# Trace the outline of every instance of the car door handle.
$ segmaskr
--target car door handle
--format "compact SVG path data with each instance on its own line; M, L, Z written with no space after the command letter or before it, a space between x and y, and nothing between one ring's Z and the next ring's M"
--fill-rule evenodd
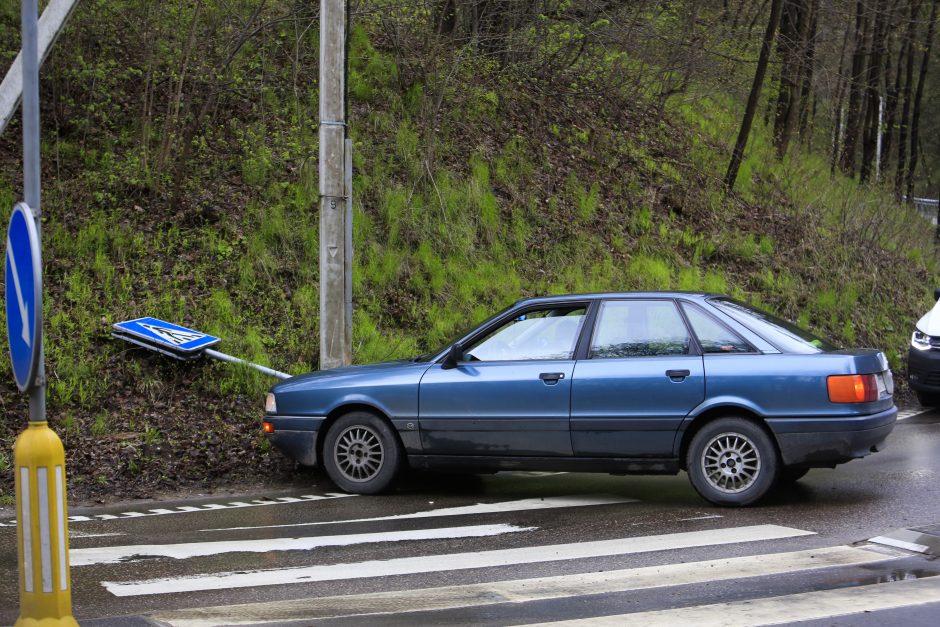
M565 373L557 372L555 373L542 373L538 376L542 381L549 385L553 385L565 377Z
M674 380L679 379L681 380L691 375L690 370L684 369L682 370L668 370L665 372L666 376Z

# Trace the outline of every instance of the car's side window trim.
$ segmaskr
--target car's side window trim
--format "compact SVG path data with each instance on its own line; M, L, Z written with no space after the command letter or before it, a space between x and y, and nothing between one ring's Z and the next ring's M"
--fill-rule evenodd
M692 332L691 327L676 299L665 297L636 297L632 298L612 298L600 299L596 302L594 311L590 321L592 327L585 343L585 349L583 355L578 359L602 359L592 356L590 350L597 332L597 324L600 318L599 313L604 303L611 302L650 302L657 301L670 302L676 310L690 340L688 352L681 355L671 355L675 356L699 356L703 354L696 337ZM651 356L621 357L621 359L640 359L652 357L662 357L666 355Z
M594 328L599 310L603 301L600 299L594 299L590 303L581 327L579 336L574 355L574 360L582 360L587 359L589 354L591 341L594 333Z
M579 306L585 308L585 313L580 321L578 330L575 334L577 338L572 356L569 360L573 361L576 357L581 338L585 328L585 323L589 315L593 300L578 300L576 301L558 301L537 303L518 309L512 309L505 314L471 335L464 338L460 343L465 347L469 347L510 320L534 311L563 307L570 307L575 308ZM446 357L446 352L434 362L440 364ZM508 363L514 361L534 361L532 360L508 360L500 363ZM492 362L472 362L476 364ZM470 363L465 360L459 363Z
M698 345L702 355L749 355L762 354L762 352L756 348L752 342L748 340L721 320L716 317L694 302L683 299L679 301L679 309L697 344ZM689 306L695 309L700 313L724 329L751 349L746 352L710 352L706 353L691 322L686 316L685 307ZM748 328L745 324L741 326Z

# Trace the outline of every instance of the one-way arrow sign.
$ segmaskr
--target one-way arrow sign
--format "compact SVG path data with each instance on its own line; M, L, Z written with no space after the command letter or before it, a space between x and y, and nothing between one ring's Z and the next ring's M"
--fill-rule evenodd
M200 351L218 343L220 339L210 335L151 317L146 317L114 324L113 328L117 334L131 336L149 343L158 345L178 353L190 354Z
M25 203L17 203L12 212L6 239L5 270L7 334L15 381L19 389L24 392L33 387L38 367L42 328L42 293L39 240L32 211Z

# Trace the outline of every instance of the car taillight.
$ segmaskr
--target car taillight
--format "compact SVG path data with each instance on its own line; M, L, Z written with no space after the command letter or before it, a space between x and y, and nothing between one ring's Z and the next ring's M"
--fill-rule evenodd
M275 428L273 423L266 421L264 421L262 426L264 434L270 434L275 432Z
M866 374L864 375L834 375L827 378L828 393L831 403L860 403L877 401L879 396L876 374Z

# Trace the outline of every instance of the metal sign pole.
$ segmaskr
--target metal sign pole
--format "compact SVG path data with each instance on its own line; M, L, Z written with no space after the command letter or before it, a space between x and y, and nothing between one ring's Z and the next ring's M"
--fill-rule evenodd
M38 0L22 0L23 122L24 194L25 206L18 215L28 215L34 222L35 228L25 242L12 227L7 238L7 263L16 284L22 334L15 341L22 341L29 352L13 347L15 335L8 330L12 355L20 356L26 354L38 362L32 375L20 384L29 391L29 426L17 439L14 448L20 595L21 609L16 625L53 624L78 626L72 615L69 570L64 448L60 439L47 423L42 320L39 87ZM25 277L16 266L16 258L23 259L24 244L37 264L28 278L34 297L29 301L23 295Z

